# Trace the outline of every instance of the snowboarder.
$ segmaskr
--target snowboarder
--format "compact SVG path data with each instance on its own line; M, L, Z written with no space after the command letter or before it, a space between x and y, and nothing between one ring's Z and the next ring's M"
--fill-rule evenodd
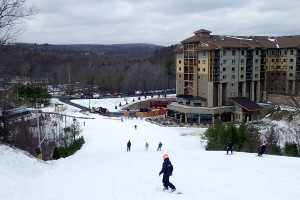
M130 139L127 144L127 151L130 151L131 145Z
M259 149L258 156L261 156L265 153L267 145L265 142L263 142L258 149Z
M135 131L137 129L137 125L134 125Z
M230 141L227 145L227 156L228 154L228 153L230 150L232 155L233 153L233 146L231 142Z
M145 151L148 151L149 144L146 142L145 149Z
M161 152L162 143L160 141L157 149L157 151L160 150Z
M163 157L164 162L163 163L161 171L159 173L159 177L163 172L163 180L162 178L163 186L164 186L163 190L168 190L169 186L171 188L171 192L174 192L176 190L175 186L171 183L170 183L169 179L171 175L172 177L173 167L173 166L170 160L169 161L169 157L168 154L164 154Z

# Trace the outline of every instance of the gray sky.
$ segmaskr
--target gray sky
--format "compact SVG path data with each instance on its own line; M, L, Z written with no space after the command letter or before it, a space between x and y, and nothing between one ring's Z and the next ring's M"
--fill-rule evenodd
M40 9L39 13L31 20L26 23L26 29L24 33L18 37L18 42L62 44L113 44L136 43L148 43L160 45L167 45L176 44L185 39L193 35L193 32L202 28L212 31L212 34L221 35L300 35L300 18L299 16L300 0L27 0L29 4L34 3L34 5Z

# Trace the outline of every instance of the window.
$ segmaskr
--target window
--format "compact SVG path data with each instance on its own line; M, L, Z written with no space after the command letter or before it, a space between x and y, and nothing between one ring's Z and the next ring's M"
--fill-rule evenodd
M244 64L244 59L241 59L241 64Z
M255 78L258 78L258 74L255 74Z
M235 60L232 60L232 64L235 65Z
M244 71L244 67L241 67L241 71Z
M257 49L256 51L256 55L259 55L259 51Z
M227 54L227 50L223 50L223 56L226 56Z
M292 77L293 77L293 73L290 73L289 76Z
M232 83L231 86L235 86L235 83Z
M255 59L255 64L258 64L258 59Z
M276 69L280 69L281 67L280 66L276 66Z
M235 72L235 67L232 67L232 72Z
M205 72L206 70L206 68L202 68L202 71Z
M290 59L290 62L293 62L293 59Z
M181 67L179 67L179 71L181 71Z
M274 66L271 66L271 69L274 69Z
M206 52L203 52L202 55L205 56L206 56Z
M226 79L226 76L224 74L223 79Z
M205 60L202 60L202 64L205 64Z
M283 59L283 62L287 62L287 59Z
M205 76L202 76L202 79L205 79Z
M178 76L181 77L181 75Z
M241 53L241 55L244 55L244 50L242 50Z
M274 62L276 60L272 59L271 62Z
M289 66L289 70L290 68L292 71L293 67L294 66Z
M181 60L179 60L179 64L181 64Z
M290 50L290 55L293 55L294 53L294 51L292 50Z
M232 92L231 95L233 97L235 97L235 92Z
M244 75L239 76L241 77L242 80L244 77Z
M194 104L201 104L203 102L199 99L195 99L194 102Z
M198 64L200 64L200 60L198 60Z
M226 64L226 60L223 60L223 64Z
M232 80L235 80L235 75L232 75Z
M237 53L236 52L235 50L232 50L232 54L233 56Z
M258 71L258 67L255 67L255 71Z

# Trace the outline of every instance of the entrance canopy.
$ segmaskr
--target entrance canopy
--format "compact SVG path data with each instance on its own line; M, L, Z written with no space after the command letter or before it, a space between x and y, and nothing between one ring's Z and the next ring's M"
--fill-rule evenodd
M263 110L263 107L254 102L249 99L245 97L232 97L228 99L232 100L235 104L236 104L246 110L250 112Z

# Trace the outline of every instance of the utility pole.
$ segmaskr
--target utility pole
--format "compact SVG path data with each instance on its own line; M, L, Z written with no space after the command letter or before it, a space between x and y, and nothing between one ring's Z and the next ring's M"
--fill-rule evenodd
M38 158L42 160L42 155L41 142L40 131L39 120L38 107L38 103L36 103L36 115L37 121L38 135L38 150L39 148L38 154Z

